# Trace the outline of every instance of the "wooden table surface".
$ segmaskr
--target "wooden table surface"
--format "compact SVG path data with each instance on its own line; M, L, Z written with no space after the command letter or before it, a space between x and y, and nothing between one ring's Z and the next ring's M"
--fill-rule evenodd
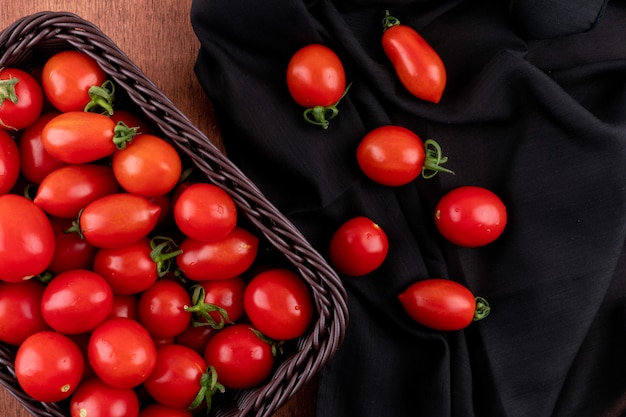
M22 0L11 5L0 8L0 30L22 17L41 11L65 11L74 13L95 24L116 43L173 102L200 129L217 144L220 144L219 129L214 120L211 104L202 91L193 72L193 67L199 44L190 25L189 13L191 0L32 0ZM294 396L289 403L275 413L273 417L314 417L316 383L315 379ZM4 389L0 389L0 417L31 417L16 400Z

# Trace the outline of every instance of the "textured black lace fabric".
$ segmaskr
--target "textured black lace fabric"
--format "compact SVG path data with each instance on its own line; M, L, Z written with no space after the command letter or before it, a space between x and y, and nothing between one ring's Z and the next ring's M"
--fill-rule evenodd
M190 18L201 44L195 73L215 107L227 154L326 257L331 233L347 219L360 214L372 218L386 231L390 241L390 254L381 268L365 277L342 279L349 296L350 320L345 341L320 374L317 416L324 417L622 417L626 409L626 257L624 251L626 225L626 4L622 1L430 1L194 0ZM441 146L455 175L442 174L395 188L374 184L361 174L355 160L355 148L366 132L389 123L410 128L423 139L434 138ZM327 45L340 56L352 86L327 130L305 123L301 108L290 98L285 81L286 64L297 49L313 42ZM495 242L482 248L459 248L441 239L433 224L433 208L443 193L462 185L479 185L495 191L507 205L509 219L505 233ZM405 316L396 296L413 281L439 276L460 282L491 303L492 315L460 332L439 332L422 327ZM435 104L418 100L402 89L380 44L385 9L416 30L438 51L446 66L449 79L441 101Z

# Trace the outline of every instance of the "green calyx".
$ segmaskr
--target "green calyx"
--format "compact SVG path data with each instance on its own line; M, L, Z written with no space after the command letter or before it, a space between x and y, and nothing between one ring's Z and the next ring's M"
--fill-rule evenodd
M431 139L424 140L425 158L422 170L422 177L426 179L432 178L439 172L445 172L454 175L454 172L442 166L440 166L448 161L447 157L443 156L441 147L435 140Z
M150 240L151 253L150 254L151 259L155 262L157 269L157 273L159 277L163 277L171 270L175 257L183 252L179 249L175 249L177 246L173 239L163 236L156 236Z
M113 105L115 98L115 86L109 79L100 86L93 85L89 88L88 93L90 100L84 108L84 112L91 112L105 114L109 116L114 113Z
M337 106L342 99L346 96L351 85L350 83L344 91L341 97L333 104L329 106L322 106L320 105L309 108L306 109L303 114L304 119L311 124L318 125L325 129L329 128L329 121L337 116L339 112Z
M218 380L217 372L213 366L209 366L206 372L201 376L200 383L200 388L193 402L189 406L186 410L192 411L196 409L205 401L206 406L206 413L208 416L212 405L212 399L215 394L225 392L225 388Z
M473 321L478 321L483 319L487 317L490 313L491 309L489 304L485 298L479 297L475 297L476 304Z
M205 291L203 287L199 285L195 285L192 289L191 306L185 306L184 310L195 315L198 318L193 320L192 324L196 327L204 326L208 325L217 330L222 329L227 323L232 324L227 311L223 308L214 304L208 303L205 302Z
M114 132L113 141L116 146L117 150L123 150L133 139L137 135L138 128L134 127L128 127L124 122L120 121L114 126Z
M389 10L386 10L385 15L385 16L382 21L383 31L384 31L394 26L396 26L400 24L400 20L393 16L391 16Z

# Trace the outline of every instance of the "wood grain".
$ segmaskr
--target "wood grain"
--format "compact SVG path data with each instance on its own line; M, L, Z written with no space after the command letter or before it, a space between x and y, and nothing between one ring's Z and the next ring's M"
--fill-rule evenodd
M205 135L221 148L219 129L213 115L213 107L203 92L193 72L193 68L199 45L190 24L189 13L192 0L96 0L92 1L76 0L22 0L9 7L0 7L0 30L4 28L20 18L41 11L64 11L71 12L95 24L117 44L142 70ZM273 417L313 417L315 413L316 379L302 389L282 408L275 413ZM0 416L13 417L31 417L21 406L6 390L0 388Z

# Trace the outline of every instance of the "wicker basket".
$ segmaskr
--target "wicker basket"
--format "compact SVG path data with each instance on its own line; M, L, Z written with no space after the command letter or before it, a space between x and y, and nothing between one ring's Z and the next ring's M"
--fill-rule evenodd
M38 67L53 53L68 49L79 50L93 57L116 84L116 101L125 100L125 107L139 111L159 129L162 136L170 140L184 157L188 158L209 181L225 189L234 199L241 213L264 241L299 272L312 291L317 312L316 320L310 332L296 341L291 351L281 361L270 381L258 388L233 392L216 398L211 414L217 416L270 416L319 371L332 356L342 342L348 317L345 291L337 275L295 227L266 199L255 185L175 107L119 48L94 25L71 13L59 12L43 12L20 19L0 33L0 67L14 66L29 70ZM34 416L68 417L67 411L61 405L40 403L29 398L18 386L13 369L14 347L0 345L0 383Z

